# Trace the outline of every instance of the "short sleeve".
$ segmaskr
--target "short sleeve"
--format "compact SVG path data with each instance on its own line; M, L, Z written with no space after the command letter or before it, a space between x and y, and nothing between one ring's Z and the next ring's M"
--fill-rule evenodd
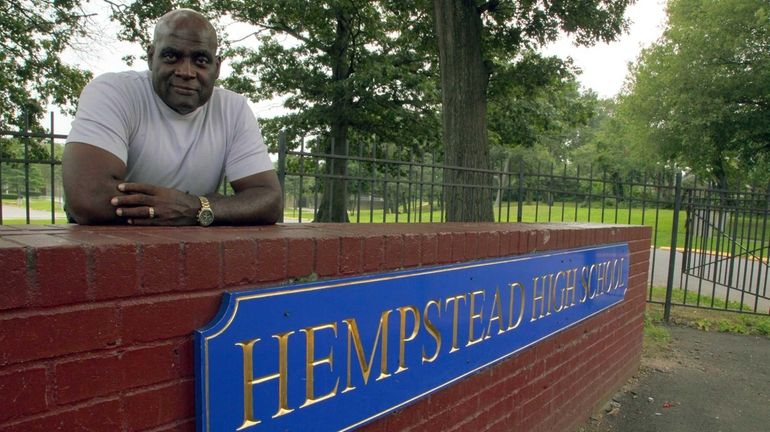
M269 157L267 147L264 142L259 125L245 98L239 97L241 102L236 105L236 113L232 116L236 119L232 142L229 147L225 167L225 172L229 181L234 181L252 175L273 169L273 165Z
M85 87L80 96L78 107L67 142L79 142L89 144L103 149L113 154L125 163L128 156L128 146L130 134L130 127L128 111L131 108L127 105L129 100L121 89L115 85L116 77L107 74L96 78Z

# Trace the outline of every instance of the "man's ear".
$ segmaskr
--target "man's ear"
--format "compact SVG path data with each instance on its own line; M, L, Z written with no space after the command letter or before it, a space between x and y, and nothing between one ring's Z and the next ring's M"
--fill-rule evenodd
M152 71L152 66L154 54L154 47L151 43L147 48L147 57L148 69Z
M216 65L216 78L214 79L218 79L219 78L220 70L222 62L222 57L218 55L215 57Z

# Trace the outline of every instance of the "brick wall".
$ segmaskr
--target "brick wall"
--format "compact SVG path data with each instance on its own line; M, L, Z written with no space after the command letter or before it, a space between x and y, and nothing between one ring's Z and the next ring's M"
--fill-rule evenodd
M314 274L326 278L618 242L629 242L631 254L629 289L624 302L464 380L362 428L366 431L570 431L580 424L637 370L641 353L642 318L647 277L650 232L649 228L587 224L384 224L358 225L307 224L246 228L158 228L50 226L0 226L0 431L185 431L194 429L193 330L204 325L216 314L223 291L263 285L270 286Z

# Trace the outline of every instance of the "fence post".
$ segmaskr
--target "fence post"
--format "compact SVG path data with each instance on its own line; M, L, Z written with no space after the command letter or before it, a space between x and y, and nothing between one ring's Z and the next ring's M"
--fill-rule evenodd
M281 131L279 135L278 156L278 166L277 173L279 182L281 187L282 203L285 203L285 199L286 195L285 190L286 161L287 148L285 131ZM278 222L284 222L284 213L282 210L279 216Z
M523 217L523 205L524 183L524 166L523 159L519 159L519 180L518 189L517 218L517 222L521 224Z
M25 112L25 131L26 136L24 140L24 175L25 179L24 183L25 191L25 204L26 224L30 224L31 217L30 210L30 136L31 132L30 127L29 113Z
M678 233L679 213L681 208L682 190L682 176L681 171L676 173L676 177L674 211L672 225L672 232L670 246L670 252L666 292L666 296L664 308L664 320L667 324L670 319L670 315L674 275L675 271L676 249Z

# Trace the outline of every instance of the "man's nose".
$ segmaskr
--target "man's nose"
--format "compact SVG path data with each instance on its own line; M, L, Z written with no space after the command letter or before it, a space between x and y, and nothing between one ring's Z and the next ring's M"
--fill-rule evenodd
M195 74L191 59L185 57L177 66L175 70L175 74L181 78L190 79L195 77Z

